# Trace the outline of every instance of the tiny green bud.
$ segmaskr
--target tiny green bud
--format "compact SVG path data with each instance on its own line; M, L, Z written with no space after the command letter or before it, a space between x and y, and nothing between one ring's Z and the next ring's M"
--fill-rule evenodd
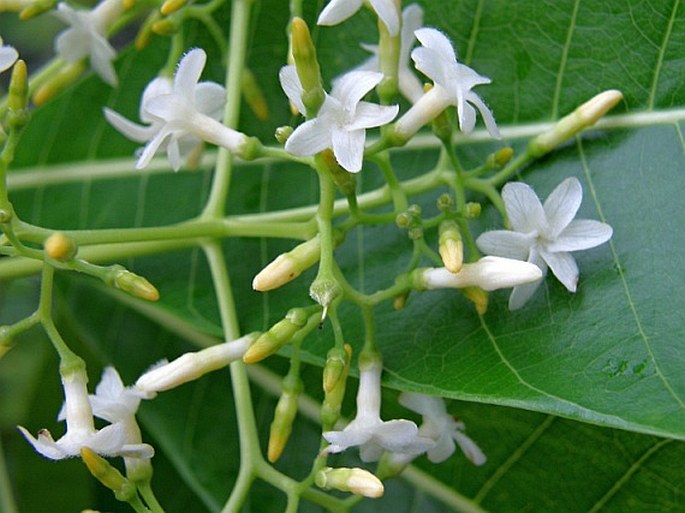
M317 59L316 50L306 23L302 18L294 17L291 24L292 53L296 68L297 74L300 80L303 90L302 101L307 110L307 117L314 117L325 100L325 93L323 89L319 65Z
M360 468L337 468L325 467L316 474L315 481L316 485L321 488L327 490L332 489L343 491L370 498L377 498L382 496L384 492L384 488L382 482L374 475L368 471Z
M416 204L413 204L409 206L408 211L409 214L415 217L420 217L422 212L422 210L420 206Z
M438 198L436 202L436 206L440 211L445 212L450 211L453 205L452 197L447 193L442 193Z
M338 383L344 373L345 369L348 365L349 361L349 356L346 350L341 347L333 347L328 352L325 366L323 372L323 387L325 392L327 393L331 392Z
M464 251L462 238L458 224L452 220L446 220L441 223L439 229L439 253L445 266L450 272L457 273L462 268Z
M125 269L120 269L115 272L113 282L116 287L133 296L150 301L157 301L159 298L159 292L148 280Z
M475 219L479 217L482 211L482 207L480 203L474 202L470 202L465 205L465 214L468 219Z
M286 313L285 319L286 319L299 328L304 327L307 323L309 319L309 315L306 309L302 308L292 308Z
M285 144L287 140L294 131L293 127L289 126L281 126L276 129L275 133L275 137L278 142L283 145Z
M549 152L582 130L594 124L624 98L619 90L607 90L595 96L558 121L551 129L539 135L529 142L527 151L534 157L539 157Z
M405 292L401 294L400 294L393 299L393 307L395 310L399 310L403 309L406 305L409 296L409 292Z
M28 85L27 70L26 63L20 59L15 62L12 72L9 88L8 107L10 111L19 111L23 110L27 107L28 99Z
M56 232L52 234L45 240L44 245L45 252L48 257L58 261L67 261L73 259L76 255L78 248L75 242L71 238L60 232Z
M404 229L408 228L412 221L412 216L407 212L403 212L397 215L395 220L396 224L399 228Z
M348 343L343 346L344 354L336 353L335 358L342 358L344 365L339 374L335 377L326 374L326 368L328 368L328 358L326 367L324 370L324 382L323 384L325 395L321 410L321 419L324 430L332 429L339 418L343 399L344 399L347 379L349 372L352 353L352 348ZM332 349L329 354L330 357Z
M62 67L58 73L37 89L32 98L34 105L39 106L45 103L63 90L77 79L86 69L86 64L85 59L77 62L68 64Z
M408 235L411 240L418 240L422 238L423 236L423 227L419 225L418 226L414 226L409 229L408 231Z
M57 0L38 0L30 3L24 8L19 12L19 18L24 21L28 20L36 16L44 13L49 11L53 9L57 3Z

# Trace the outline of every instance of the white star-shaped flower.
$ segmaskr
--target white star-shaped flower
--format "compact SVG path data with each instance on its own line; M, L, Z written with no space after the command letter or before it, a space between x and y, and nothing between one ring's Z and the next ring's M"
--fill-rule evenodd
M87 447L99 454L107 456L150 457L150 447L144 444L138 445L127 445L126 440L126 427L120 422L114 423L96 431L94 426L93 413L89 399L86 384L88 380L84 369L62 376L62 381L65 397L62 417L66 420L67 430L63 436L55 441L49 431L45 429L40 431L36 439L24 428L18 425L19 429L36 451L48 458L56 460L72 457L79 456L81 448Z
M331 453L337 453L354 446L359 446L361 459L366 462L377 461L385 451L399 453L416 454L424 452L435 444L432 440L418 437L418 427L413 422L403 419L384 421L380 419L381 387L380 380L382 369L380 362L376 360L365 365L360 363L360 383L357 395L357 416L341 431L331 431L323 433L323 437L331 444L327 450Z
M399 111L399 106L382 106L360 100L384 78L381 73L366 71L352 71L340 77L334 85L331 93L327 95L315 118L309 120L297 127L287 140L285 146L286 151L299 156L310 156L331 147L339 164L348 171L355 173L361 170L367 129L384 125L393 120ZM307 112L301 98L303 90L294 66L286 66L281 69L279 76L282 87L289 99L303 115Z
M0 73L4 72L12 66L18 58L18 52L12 47L7 45L3 45L3 41L0 36Z
M316 24L329 26L338 24L347 19L357 12L363 4L363 0L331 0L321 13ZM393 36L397 35L400 29L400 15L397 3L393 0L367 0L370 5L387 28L390 35Z
M422 394L403 392L399 398L400 404L409 409L423 416L423 422L419 429L419 435L429 438L436 442L435 446L427 450L428 459L432 462L438 463L447 459L455 452L455 442L458 444L465 456L476 465L483 465L486 461L486 457L479 447L464 433L465 425L447 413L444 400L438 397L427 396Z
M432 80L434 84L397 123L396 130L401 134L410 136L417 132L420 127L431 121L446 108L451 105L456 107L460 130L467 134L471 133L476 124L476 109L479 111L491 136L495 138L501 138L491 111L479 96L471 90L477 85L490 84L491 80L480 75L471 68L457 61L455 52L449 39L438 30L431 28L421 28L413 33L423 46L413 50L411 56L415 63L416 68Z
M402 11L402 26L400 38L401 45L400 45L398 73L398 85L400 93L411 102L414 103L424 94L422 83L416 76L410 64L410 54L415 41L414 32L423 25L423 9L417 4L410 4ZM357 68L359 70L380 71L379 50L378 45L361 44L363 48L375 54Z
M126 137L138 142L147 142L136 163L136 168L141 169L147 166L156 152L161 148L166 148L168 160L175 171L181 167L183 151L202 140L224 147L234 152L239 152L247 141L247 136L225 126L218 121L222 114L225 101L225 89L218 84L210 82L198 82L206 62L206 53L201 49L194 49L187 53L179 63L173 82L163 78L154 79L145 89L140 105L140 119L149 126L141 126L131 122L117 113L105 108L104 113L109 122Z
M103 0L92 10L76 10L63 2L58 4L56 14L59 18L70 26L56 37L55 42L56 51L61 58L70 63L76 62L89 55L92 67L105 82L114 87L117 85L116 73L112 62L116 56L116 52L107 39L107 32L113 23L123 11L123 5L122 0Z
M543 205L531 187L521 182L508 183L502 190L502 197L512 230L500 230L485 232L475 242L484 253L525 260L538 266L545 275L548 267L564 286L571 292L576 292L579 271L571 252L595 247L609 240L614 232L608 224L593 220L573 220L582 202L582 187L578 179L572 177L566 179L554 189ZM511 310L520 309L536 290L538 283L514 287L508 305Z

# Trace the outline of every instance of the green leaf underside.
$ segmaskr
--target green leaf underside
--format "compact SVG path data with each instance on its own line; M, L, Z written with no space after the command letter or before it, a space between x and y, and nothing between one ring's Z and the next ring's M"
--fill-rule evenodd
M682 195L685 191L683 117L662 125L650 122L649 112L679 113L685 101L685 5L678 1L582 2L501 1L435 2L426 6L426 23L440 26L454 41L460 57L494 82L478 91L492 108L504 131L558 118L601 89L620 88L627 99L618 112L644 113L643 123L589 132L534 165L522 176L543 199L563 178L576 175L584 186L584 198L579 217L604 220L615 228L611 243L576 255L581 272L578 293L570 294L550 275L525 309L511 314L506 310L507 292L493 293L489 311L481 320L457 291L413 292L405 309L395 313L388 304L377 307L378 336L389 386L475 402L510 406L643 433L685 440L685 362L680 347L685 330L685 293L681 287L684 243ZM535 511L574 501L577 511L658 511L683 502L676 463L682 461L682 444L587 426L541 415L475 404L459 406L471 435L481 443L492 463L477 470L460 460L441 478L470 497L481 497L485 509L515 511L534 504ZM84 177L76 182L16 189L10 196L19 215L27 221L53 228L70 229L153 226L181 221L201 212L211 176L206 171L134 175L119 180ZM87 79L49 105L36 111L17 154L17 175L59 163L71 163L80 177L90 161L131 157L134 147L104 123L99 107L106 104L135 120L140 92L150 78L135 72L143 61L163 65L167 42L159 41L143 52L124 54L118 67L123 90L114 93L96 78ZM120 262L149 278L162 292L160 307L205 332L220 335L219 318L208 268L200 251L191 249ZM279 291L261 295L251 290L251 279L262 266L297 242L241 238L227 240L225 246L243 332L267 328L293 306L310 304L307 291L313 270ZM314 174L287 164L242 165L235 172L228 213L247 214L313 204L318 197ZM275 76L286 55L282 31L266 28L286 26L286 1L260 3L249 64L266 95L272 114L264 129L244 105L240 128L269 142L274 127L293 122ZM403 232L391 227L365 227L350 234L335 254L350 282L368 292L391 284L394 273L405 270L411 246ZM339 29L319 29L321 66L327 80L365 56L356 43L370 40L376 29L370 14L362 13ZM223 482L211 477L201 484L187 451L174 466L192 468L184 479L212 512L223 501L232 470L222 467ZM167 455L184 434L159 426L178 416L163 405L156 411L142 413L149 432ZM392 159L404 180L416 176L433 166L437 153L431 149L397 151ZM156 358L176 356L157 344L150 358L145 351L136 362L121 359L124 347L106 346L102 359L118 362L130 381ZM567 450L579 461L568 470L579 485L566 491L535 486L556 464L569 466ZM342 312L346 339L359 349L364 334L356 308L345 307ZM304 343L309 362L320 363L333 338L327 328ZM458 147L465 164L476 164L499 143L476 143ZM359 175L364 191L380 185L379 173L371 164ZM500 219L488 208L477 226L481 229L501 228ZM582 475L587 464L604 477L589 491ZM427 213L434 212L435 192L415 198ZM221 80L221 65L210 66L203 78ZM540 429L539 437L516 460L517 450ZM486 487L503 467L505 473L489 491ZM99 291L83 292L92 301L100 301ZM224 436L233 437L234 429L223 426Z

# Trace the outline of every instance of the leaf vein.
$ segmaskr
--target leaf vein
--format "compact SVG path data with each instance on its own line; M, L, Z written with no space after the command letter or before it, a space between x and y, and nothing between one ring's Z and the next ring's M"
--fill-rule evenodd
M666 30L660 47L651 87L648 106L649 110L653 110L656 96L656 92L664 59L665 52L669 42L673 26L675 22L677 12L680 4L680 0L674 0L673 6Z
M558 116L562 84L568 58L569 48L570 50L573 35L576 26L577 14L579 10L580 0L575 0L571 16L569 27L563 49L558 71L553 99L552 113L551 118L555 120Z

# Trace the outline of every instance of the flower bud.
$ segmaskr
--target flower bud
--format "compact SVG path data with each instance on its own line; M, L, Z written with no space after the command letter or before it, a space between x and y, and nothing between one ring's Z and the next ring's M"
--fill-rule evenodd
M284 380L282 393L277 404L274 414L274 419L271 424L270 429L270 434L267 453L268 460L273 463L279 459L286 445L292 430L292 425L297 413L298 398L303 389L302 381L298 377L289 375Z
M327 364L324 370L324 387L325 395L321 410L321 416L323 431L327 431L333 428L340 416L341 407L345 392L347 379L349 374L350 365L352 353L352 347L348 344L344 344L344 352L336 351L333 356L336 362L335 366L339 368L338 362L345 362L339 373L336 371L329 371L329 373L335 372L336 376L326 375L326 369L328 368L333 350L329 351L329 356L327 359Z
M165 36L169 36L177 33L180 28L180 24L177 20L170 18L164 18L164 19L157 21L152 24L151 29L155 34Z
M59 72L37 89L32 98L33 103L38 106L43 104L58 94L76 80L86 69L86 64L84 60L67 64L61 68Z
M114 467L106 460L87 447L83 447L80 451L81 457L91 474L105 486L113 491L117 499L121 501L128 502L133 499L137 492L135 485L127 479Z
M514 153L513 149L510 147L504 147L489 155L486 161L488 167L492 169L498 169L502 167L509 162L512 157Z
M461 269L463 262L463 243L462 238L458 224L452 220L446 220L441 223L439 229L439 253L447 270L453 273L457 273Z
M24 126L29 120L30 115L27 109L28 101L28 89L27 68L25 62L19 58L13 66L11 78L9 86L8 105L8 122L10 126L17 128Z
M334 389L343 375L346 367L348 367L349 361L349 357L347 352L344 348L338 347L333 347L328 352L325 365L323 371L323 387L325 392L328 393Z
M275 324L266 332L261 335L247 350L243 356L243 361L248 364L256 363L272 355L291 340L294 335L305 325L309 317L305 314L304 322L300 321L301 316L298 311L303 309L292 309L285 318Z
M322 276L319 275L310 286L310 297L324 308L322 319L326 317L325 316L327 309L333 301L341 296L343 292L342 288L336 279L332 277Z
M370 498L377 498L382 496L384 492L384 487L381 481L374 475L368 471L360 468L337 468L325 467L316 474L315 481L316 485L325 490L333 489L343 491Z
M513 259L491 256L481 258L477 262L464 264L458 273L452 273L445 268L428 268L418 269L411 273L414 288L421 290L443 288L463 288L475 286L479 287L486 291L490 291L502 288L508 288L537 281L542 278L542 271L534 264Z
M607 90L595 96L558 121L551 129L539 135L530 141L527 152L534 157L539 157L554 149L562 143L582 130L593 125L619 102L624 98L619 90Z
M258 334L252 333L238 339L220 344L195 352L186 353L171 362L163 362L154 366L149 370L140 376L136 382L135 387L153 398L158 392L168 390L198 378L212 371L220 369L241 358L250 345L254 341Z
M453 201L451 196L447 193L442 193L436 201L436 206L440 211L445 212L450 211L453 205Z
M468 219L475 219L479 217L482 211L482 207L480 203L474 202L470 202L465 205L465 214Z
M28 20L34 17L49 11L53 9L57 3L57 0L39 0L31 2L19 12L19 18L23 21Z
M120 269L115 272L113 280L115 286L133 296L150 301L155 301L159 300L159 292L148 280L125 269Z
M278 142L283 145L285 144L287 140L294 131L293 127L289 126L281 126L276 129L275 133L275 137Z
M60 232L55 232L46 239L44 243L45 252L47 256L55 260L64 262L70 260L75 257L78 248L75 242L71 238Z
M289 252L280 255L257 274L253 280L252 285L255 290L264 292L278 288L296 278L304 271L308 269L316 263L320 257L320 240L317 234L317 236L297 246Z
M316 50L307 25L305 21L298 17L294 17L291 24L292 53L296 68L297 74L303 89L302 101L307 111L307 118L314 117L323 103L325 98L325 93L323 89L319 65L317 59Z
M167 16L175 12L176 12L182 8L187 4L187 0L165 0L160 9L161 15Z

